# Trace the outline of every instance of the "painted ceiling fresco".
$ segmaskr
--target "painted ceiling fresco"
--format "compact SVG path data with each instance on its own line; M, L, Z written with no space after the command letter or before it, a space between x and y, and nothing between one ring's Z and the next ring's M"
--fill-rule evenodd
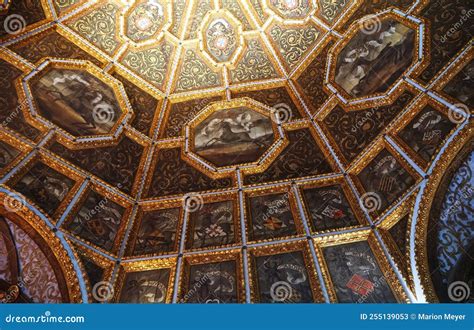
M472 208L472 139L474 10L469 0L398 0L394 1L334 0L17 0L0 4L0 301L172 303L251 303L345 302L368 303L472 300L474 272L459 265L474 264ZM472 294L461 297L451 294L453 282ZM465 159L450 164L464 145ZM429 213L434 199L443 208ZM37 281L47 284L42 292Z

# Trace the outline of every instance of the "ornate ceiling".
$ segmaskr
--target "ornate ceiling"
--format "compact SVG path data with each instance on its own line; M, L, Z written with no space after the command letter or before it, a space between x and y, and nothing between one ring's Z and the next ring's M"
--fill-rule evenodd
M428 234L429 211L441 178L461 148L472 138L473 12L468 1L264 0L95 0L19 0L0 3L0 199L0 249L7 257L0 260L0 291L6 284L19 283L19 296L26 301L123 302L408 302L446 300L449 273L460 260L473 260L468 252L451 258L431 247L427 252L427 236L435 242L451 235L463 251L472 251L472 224L462 226L473 191L468 188L457 219L445 217L440 234ZM439 285L428 275L438 270L443 277ZM36 284L45 282L50 286L46 293ZM472 171L472 159L464 167ZM446 188L435 197L443 199ZM35 267L32 260L43 260Z

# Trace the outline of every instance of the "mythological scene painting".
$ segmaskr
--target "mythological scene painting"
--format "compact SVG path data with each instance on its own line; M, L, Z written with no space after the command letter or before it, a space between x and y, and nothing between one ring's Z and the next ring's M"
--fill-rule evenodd
M197 154L217 166L226 166L234 164L256 162L264 152L273 142L273 134L272 121L270 118L250 109L244 107L240 107L216 112L197 125L194 131L194 149Z
M374 18L374 21L367 24L375 24L374 30L364 29L364 24L361 24L362 29L356 34L344 48L339 55L336 70L335 82L348 94L353 97L361 97L387 91L411 64L414 53L416 32L402 23L389 19L381 21Z
M39 113L44 117L74 136L85 136L105 134L109 133L121 115L121 109L115 97L113 89L102 81L85 71L60 69L51 69L39 77L32 85L31 88L34 93Z
M393 303L397 301L381 270L369 245L367 242L358 242L323 248L323 253L334 288L337 297L337 301L343 303Z
M170 274L170 269L158 269L156 270L151 270L126 273L125 276L123 285L120 291L119 301L123 303L165 303L168 291L168 285Z

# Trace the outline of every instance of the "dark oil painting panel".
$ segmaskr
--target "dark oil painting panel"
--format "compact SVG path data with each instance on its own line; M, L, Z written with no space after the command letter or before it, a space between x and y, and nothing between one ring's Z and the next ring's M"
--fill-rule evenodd
M126 273L124 281L119 298L119 302L124 303L165 303L168 290L168 285L170 274L170 269L158 269L156 270L152 270L136 272Z
M254 257L254 261L253 266L255 270L258 291L257 293L259 302L264 303L307 303L314 302L309 276L305 263L303 252L299 251L293 252L274 255Z
M474 93L472 92L474 85L474 61L471 61L443 88L443 91L452 97L458 100L470 108L474 108Z
M344 193L340 185L334 185L332 186L303 189L303 196L310 218L313 231L317 231L332 230L357 225L358 222Z
M218 111L214 113L197 125L194 131L195 138L194 145L194 151L203 158L217 166L226 166L236 164L253 162L258 160L273 142L274 133L271 119L257 112L245 107L240 107L231 109Z
M215 247L235 243L236 241L235 235L234 208L234 203L231 201L226 201L222 202L219 202L204 204L201 209L191 213L188 226L189 226L188 239L185 246L189 249L211 247Z
M396 303L397 301L380 268L368 243L364 241L328 247L323 248L323 253L335 291L339 303Z
M180 216L180 208L174 208L172 209L164 209L144 212L143 216L141 220L132 254L136 256L139 255L170 252L176 249L177 232Z
M42 208L48 215L53 215L76 182L70 179L46 165L38 161L13 187L15 190L21 193Z
M295 222L291 210L290 202L288 194L284 193L280 194L275 194L253 197L249 198L250 210L249 232L250 240L256 240L271 239L288 236L296 235L297 233Z
M184 294L181 299L182 302L195 303L238 303L238 287L237 268L236 261L232 260L223 262L191 265L187 265L187 271L189 275L188 281L185 285Z
M377 210L381 212L397 200L409 188L415 183L415 179L411 175L387 149L383 149L362 171L358 176L367 193L368 192L377 194L380 199L380 204L377 200Z
M456 125L456 124L450 121L447 117L428 105L399 133L400 138L418 154L424 161L429 162L436 152L438 148L449 133Z
M408 67L412 64L414 52L416 31L393 19L387 19L379 23L380 27L375 31L367 31L363 28L352 38L339 55L337 60L335 82L350 95L354 97L363 97L378 93L386 92L402 75Z
M125 210L126 209L103 196L91 190L85 199L79 210L72 220L66 225L66 229L72 233L110 252L114 246L114 243L122 221Z
M19 156L21 152L17 149L1 141L0 142L0 170L2 170L8 166L10 164Z
M85 71L65 69L50 69L31 85L31 91L38 106L38 110L41 115L66 131L75 136L84 136L105 134L109 133L121 115L121 108L117 101L113 89L103 82L89 73Z

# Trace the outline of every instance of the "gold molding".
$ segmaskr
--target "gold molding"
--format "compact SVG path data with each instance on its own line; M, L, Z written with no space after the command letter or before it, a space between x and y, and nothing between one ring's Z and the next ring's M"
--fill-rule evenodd
M336 303L337 299L336 293L332 284L332 279L325 259L323 255L323 249L326 247L346 244L363 241L367 242L374 255L376 260L385 279L396 299L402 303L408 303L409 301L408 297L405 292L394 271L391 267L377 239L371 230L363 230L361 231L351 232L342 234L323 237L313 239L319 263L322 267L323 277L324 278L331 302Z
M82 296L79 285L78 275L75 270L72 261L62 243L58 237L54 233L38 215L24 205L22 205L13 213L12 213L5 209L4 203L0 203L0 213L24 230L29 231L29 228L33 228L48 245L48 247L61 269L56 269L64 275L64 281L63 285L66 285L69 296L67 297L69 302L78 303L82 302ZM0 200L4 201L9 195L0 191Z
M415 251L413 251L415 258L415 266L418 272L422 290L424 294L429 302L439 302L431 279L428 261L427 248L427 233L430 213L435 196L439 186L446 171L458 153L466 143L474 137L474 121L470 121L453 139L446 148L435 165L424 189L421 196L421 200L418 207L415 236Z

